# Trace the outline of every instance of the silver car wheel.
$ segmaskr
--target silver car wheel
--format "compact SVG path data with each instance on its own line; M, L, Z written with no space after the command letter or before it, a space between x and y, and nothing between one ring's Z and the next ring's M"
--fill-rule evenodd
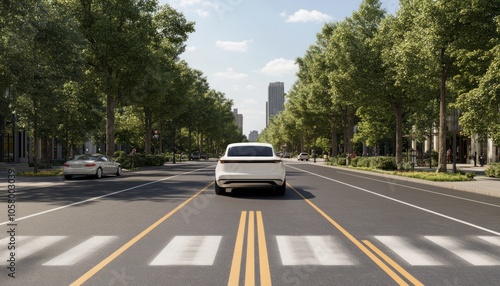
M96 175L95 175L97 179L100 179L102 176L102 169L100 168L99 167L96 171Z
M120 176L122 172L122 170L121 166L119 166L117 167L116 176Z

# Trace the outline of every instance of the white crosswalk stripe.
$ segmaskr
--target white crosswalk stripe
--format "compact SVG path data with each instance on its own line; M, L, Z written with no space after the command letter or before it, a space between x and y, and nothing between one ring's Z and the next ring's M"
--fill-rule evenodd
M10 256L10 252L16 252L16 260L21 260L26 258L42 250L47 247L56 243L66 238L68 236L48 236L30 237L26 237L20 236L16 238L16 250L7 250L0 253L0 257L6 257ZM2 260L0 265L7 265L7 261ZM1 243L5 240L7 244L8 240L2 239Z
M500 237L496 236L477 236L481 239L497 246L500 247Z
M500 259L494 257L488 254L488 253L467 249L467 247L457 239L453 237L439 236L425 236L425 238L442 247L453 253L464 260L476 266L491 266L500 265Z
M461 259L473 266L500 266L500 236L475 236L463 237L441 236L407 237L395 236L373 236L386 248L384 252L394 257L398 256L411 266L441 266L452 265ZM326 266L353 265L359 264L354 255L348 251L348 246L338 238L333 236L276 236L276 240L282 265L288 266L299 265L322 265ZM222 236L175 236L157 255L149 265L154 266L183 265L213 265L222 240ZM110 244L118 238L117 236L94 236L68 249L64 249L53 257L47 257L47 261L41 265L48 266L58 266L75 265ZM0 251L0 257L10 258L10 252L15 251L16 262L28 258L49 247L54 246L68 237L64 236L17 236L15 240L15 249L7 250L11 237L0 239L0 245L7 246ZM446 255L441 251L436 251L438 246L451 254ZM0 265L8 265L7 259L0 259Z
M402 237L396 236L375 236L375 238L381 242L410 264L411 265L418 266L427 265L425 266L440 265L444 264L440 260L434 257L430 254L421 249L419 249L410 243L409 244L408 239Z
M49 266L65 266L73 265L94 253L102 247L114 240L117 236L94 236L60 255L42 265Z
M283 265L353 265L357 263L355 259L343 248L340 242L332 236L276 236L277 242Z
M176 265L213 265L222 237L223 236L175 236L172 240L155 258L150 264L155 266Z

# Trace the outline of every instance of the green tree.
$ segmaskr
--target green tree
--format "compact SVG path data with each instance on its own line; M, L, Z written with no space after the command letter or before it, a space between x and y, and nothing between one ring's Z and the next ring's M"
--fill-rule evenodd
M408 11L414 16L414 25L407 35L407 41L420 44L419 57L425 61L427 70L421 76L434 78L439 81L439 162L437 172L446 172L446 141L447 131L446 120L450 102L454 102L458 94L471 89L475 80L467 76L465 80L459 76L472 71L472 78L480 73L482 69L470 69L473 65L477 64L476 59L481 63L480 54L476 51L489 50L491 46L491 39L495 32L496 25L494 19L499 13L500 5L498 1L479 0L475 1L445 0L432 0L418 1L402 0L399 6Z
M67 82L80 80L82 63L80 53L83 48L83 39L77 29L76 22L72 14L61 3L49 1L37 1L28 6L26 2L8 7L13 8L8 15L10 20L4 28L4 45L9 47L8 54L10 60L8 67L11 88L15 98L13 109L19 113L20 120L24 122L34 139L34 171L38 172L38 166L41 155L41 139L54 136L59 124L57 115L60 108L60 102L65 99L64 86Z
M500 72L500 17L496 16L497 28L497 35L492 37L492 42L496 45L491 49L483 52L479 51L474 52L479 55L484 55L485 62L489 64L486 71L483 76L472 78L477 81L478 85L469 91L460 93L457 102L458 106L462 112L460 119L460 123L463 129L464 134L471 136L478 134L483 140L489 137L494 141L496 145L500 145L500 116L497 115L500 110L500 88L498 84Z

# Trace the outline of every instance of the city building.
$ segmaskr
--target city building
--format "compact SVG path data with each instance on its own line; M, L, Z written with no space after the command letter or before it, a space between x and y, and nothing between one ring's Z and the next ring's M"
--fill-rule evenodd
M250 132L248 138L249 141L252 142L256 142L259 134L258 131L254 130Z
M241 133L243 133L243 115L238 113L238 109L233 109L233 114L235 118L235 120L238 126Z
M266 126L268 126L271 118L284 110L284 103L285 99L284 84L283 82L275 82L269 84L268 91L268 100L266 103Z

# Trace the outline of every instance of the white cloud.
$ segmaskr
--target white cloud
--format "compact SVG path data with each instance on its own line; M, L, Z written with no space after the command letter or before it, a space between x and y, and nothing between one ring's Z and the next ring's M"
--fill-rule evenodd
M179 3L180 6L189 6L193 5L204 2L201 0L180 0Z
M248 90L255 90L256 88L257 87L251 84L247 85L245 88Z
M197 49L196 46L187 46L186 48L186 52L192 52L196 50Z
M329 21L333 18L332 17L326 14L320 12L316 10L309 11L304 9L300 9L292 15L291 15L287 18L286 22L325 22Z
M253 40L245 40L240 42L222 41L216 41L216 46L228 51L243 52L247 51L248 49L248 44L253 42L251 41Z
M244 73L239 73L235 72L233 68L227 68L225 71L221 72L216 72L214 76L221 77L232 79L239 79L246 78L248 75Z
M283 58L278 58L280 59L275 59L267 63L264 68L261 69L261 72L267 75L273 75L294 74L298 69L298 68L294 61L295 60L287 60Z
M202 10L200 9L196 9L195 12L198 16L202 17L206 17L210 15L211 14L207 11Z

